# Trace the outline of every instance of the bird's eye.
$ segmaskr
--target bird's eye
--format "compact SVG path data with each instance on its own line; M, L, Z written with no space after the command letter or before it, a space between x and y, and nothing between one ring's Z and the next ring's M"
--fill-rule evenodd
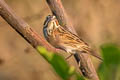
M49 33L51 33L51 30L49 30Z
M48 30L48 34L50 35L52 31L50 30Z
M55 21L56 25L58 26L59 25L58 21Z

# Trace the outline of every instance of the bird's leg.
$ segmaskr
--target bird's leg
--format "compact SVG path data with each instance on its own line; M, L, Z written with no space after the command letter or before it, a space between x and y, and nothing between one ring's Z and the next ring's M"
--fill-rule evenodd
M75 54L71 54L64 59L67 60L72 56Z

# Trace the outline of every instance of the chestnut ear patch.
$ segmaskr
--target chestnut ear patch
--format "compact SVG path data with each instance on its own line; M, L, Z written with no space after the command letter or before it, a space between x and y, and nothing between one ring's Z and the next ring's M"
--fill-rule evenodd
M59 25L58 21L55 21L57 26Z

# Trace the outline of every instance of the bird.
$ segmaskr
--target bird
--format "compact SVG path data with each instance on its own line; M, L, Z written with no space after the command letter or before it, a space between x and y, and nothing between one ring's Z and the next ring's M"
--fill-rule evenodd
M70 53L70 57L69 55L66 59L70 58L72 55L76 56L76 53L86 53L91 55L101 60L102 60L102 58L92 50L90 46L77 35L73 33L68 30L65 29L64 26L61 26L58 21L55 15L48 15L45 20L44 22L43 29L43 33L46 40L53 46L58 49L60 49L66 52L66 53Z

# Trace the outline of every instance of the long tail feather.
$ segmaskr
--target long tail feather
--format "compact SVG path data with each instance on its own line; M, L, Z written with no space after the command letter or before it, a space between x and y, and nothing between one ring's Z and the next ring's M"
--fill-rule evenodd
M90 55L91 55L97 58L102 61L103 61L102 57L99 55L94 51L90 51Z

